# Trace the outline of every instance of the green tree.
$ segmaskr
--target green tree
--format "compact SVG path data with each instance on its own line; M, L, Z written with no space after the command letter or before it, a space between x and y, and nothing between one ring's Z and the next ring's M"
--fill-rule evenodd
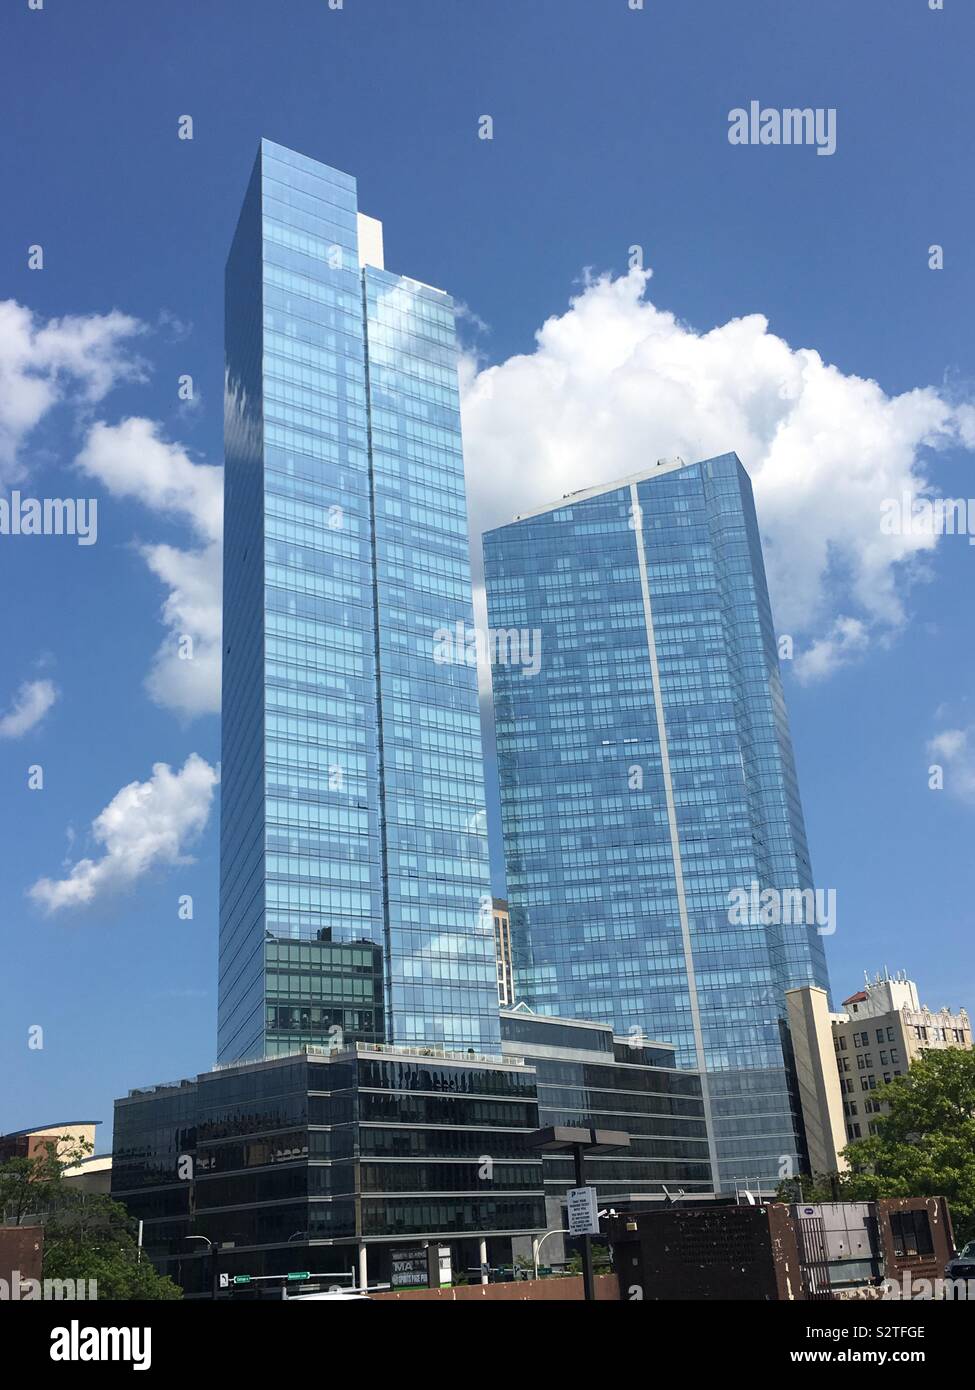
M168 1300L182 1298L181 1290L167 1276L161 1276L137 1247L136 1226L123 1206L106 1195L79 1192L64 1182L64 1169L74 1166L91 1152L91 1144L64 1136L50 1141L36 1157L15 1159L0 1166L0 1218L19 1226L29 1219L44 1226L43 1279L97 1280L99 1300Z
M8 1224L22 1225L27 1217L34 1218L56 1205L66 1191L61 1180L65 1169L80 1163L91 1154L93 1147L90 1142L66 1134L46 1142L35 1156L10 1160L0 1166L0 1218Z
M594 1274L601 1274L610 1273L612 1268L611 1257L608 1247L604 1244L594 1241L592 1246ZM582 1251L570 1251L567 1263L569 1273L573 1275L580 1275L583 1271Z
M97 1280L98 1300L169 1300L182 1298L182 1291L169 1277L160 1275L138 1248L135 1225L122 1205L105 1195L70 1192L44 1219L44 1247L43 1274L45 1278Z
M958 1244L975 1238L975 1051L949 1048L926 1051L912 1064L908 1073L873 1091L873 1098L887 1102L888 1113L874 1118L874 1133L848 1144L843 1155L848 1165L845 1171L783 1182L777 1195L788 1201L872 1200L880 1197L943 1196L948 1200Z

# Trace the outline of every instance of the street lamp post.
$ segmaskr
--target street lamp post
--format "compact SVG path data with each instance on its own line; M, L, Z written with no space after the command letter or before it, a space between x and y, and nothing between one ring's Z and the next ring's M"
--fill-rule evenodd
M570 1234L566 1228L554 1228L545 1232L541 1238L533 1242L533 1254L534 1276L536 1281L539 1277L539 1253L545 1240L556 1234Z
M573 1153L576 1188L585 1187L585 1157L587 1153L603 1153L630 1147L630 1136L627 1132L565 1126L554 1126L538 1130L529 1137L529 1145L543 1153ZM582 1253L584 1296L587 1301L595 1301L595 1291L591 1236L598 1233L598 1216L597 1229L574 1232L570 1229L568 1233L581 1235L582 1241ZM570 1228L573 1220L570 1213Z
M213 1241L208 1237L201 1235L189 1235L184 1238L190 1240L197 1240L204 1241L207 1245L207 1251L208 1257L207 1264L211 1287L211 1298L216 1301L217 1295L217 1287L214 1252L215 1247Z
M586 1232L582 1237L582 1253L584 1297L587 1301L595 1301L594 1268L592 1250L592 1233ZM579 1189L585 1185L585 1155L589 1146L577 1142L572 1147L575 1175L575 1185Z

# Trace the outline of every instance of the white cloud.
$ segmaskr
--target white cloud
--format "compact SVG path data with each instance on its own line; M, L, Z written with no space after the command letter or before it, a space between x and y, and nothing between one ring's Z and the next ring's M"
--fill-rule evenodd
M146 330L138 320L117 311L102 315L69 316L44 321L14 300L0 301L0 482L11 484L24 476L24 468L19 455L25 438L54 406L69 398L89 406L99 401L118 383L146 378L144 362L129 354L130 339Z
M646 298L649 272L632 271L627 277L588 280L566 312L541 326L534 351L481 370L471 357L463 359L462 386L469 490L474 534L572 490L646 469L658 457L680 454L690 460L735 449L749 470L755 490L777 627L798 639L794 671L803 681L822 678L889 636L904 620L906 591L938 537L883 534L880 523L883 499L929 491L920 451L955 445L975 450L975 409L925 387L890 398L875 382L840 372L811 349L793 349L756 313L700 334ZM77 464L114 494L190 524L200 544L190 550L159 543L140 547L146 563L169 590L161 614L168 632L145 683L154 701L189 717L220 710L222 469L196 462L152 421L132 417L116 425L96 424L89 433ZM193 659L180 659L190 639Z
M813 641L811 645L794 660L794 670L801 681L812 681L829 676L837 669L853 660L869 646L870 640L867 624L858 619L840 615L826 635Z
M100 859L85 858L75 863L65 878L58 880L42 878L28 890L31 898L50 913L90 904L99 896L127 887L154 868L190 863L184 848L203 831L208 819L219 772L194 752L176 774L166 763L155 764L148 782L133 782L122 788L92 823L92 838L105 849Z
M202 549L185 551L163 544L142 547L142 552L152 572L170 589L161 613L170 635L157 651L145 685L155 703L190 717L220 711L222 610L222 546L216 541Z
M77 459L78 466L104 484L114 496L137 500L152 510L188 521L201 537L217 540L221 533L222 509L222 469L218 466L195 463L183 448L162 438L159 424L143 418L130 417L113 426L98 422L93 426Z
M932 387L889 397L875 381L845 374L810 349L796 349L771 332L764 316L753 313L700 334L645 297L650 273L633 270L626 277L589 280L564 314L548 319L537 333L535 350L483 369L467 357L462 370L464 432L474 534L570 491L645 470L661 457L680 455L689 461L736 451L753 480L777 628L810 644L799 675L820 677L905 621L905 592L937 537L881 534L881 501L929 489L920 452L955 445L975 449L975 415L970 404L955 406Z
M58 698L58 691L53 682L47 679L23 682L15 696L11 709L0 717L0 738L19 738L37 726Z
M160 330L165 332L170 342L181 342L193 333L193 325L191 321L181 319L170 310L164 308L158 313L157 324Z
M944 768L944 787L950 793L965 801L975 803L975 725L962 728L951 728L943 730L928 743L928 754Z
M114 426L99 422L90 430L76 465L100 481L112 495L137 500L154 512L187 522L203 545L186 550L166 544L142 545L139 550L151 570L170 589L161 611L168 634L156 654L145 685L154 701L187 717L220 711L221 603L222 467L194 462L182 447L163 438L156 422L131 417Z
M490 325L467 304L463 301L455 299L454 304L455 321L459 324L469 325L475 334L489 334L491 330Z

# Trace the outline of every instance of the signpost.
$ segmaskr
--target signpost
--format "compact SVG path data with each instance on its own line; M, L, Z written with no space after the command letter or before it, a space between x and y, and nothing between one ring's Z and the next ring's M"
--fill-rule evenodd
M529 1141L533 1147L543 1152L571 1153L574 1161L576 1186L567 1193L569 1234L581 1239L584 1295L587 1301L595 1300L595 1287L591 1236L599 1234L598 1208L595 1188L584 1184L585 1154L610 1152L630 1147L630 1138L627 1132L567 1126L554 1126L536 1131Z
M568 1229L571 1236L599 1235L599 1223L596 1188L592 1186L583 1186L568 1190L567 1197Z
M391 1252L391 1282L393 1287L411 1287L424 1288L428 1286L430 1275L427 1249L420 1245L410 1247L394 1248Z

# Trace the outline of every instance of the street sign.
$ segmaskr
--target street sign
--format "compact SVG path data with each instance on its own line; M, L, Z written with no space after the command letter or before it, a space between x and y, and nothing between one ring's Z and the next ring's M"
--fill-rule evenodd
M391 1252L391 1282L393 1287L427 1287L429 1280L429 1269L428 1250L422 1246L393 1248Z
M286 1279L290 1282L295 1282L308 1280L311 1276L309 1271L300 1271L296 1272L289 1272Z
M249 1284L252 1280L252 1276L246 1275L236 1275L233 1280L234 1285L244 1285Z
M599 1234L598 1209L595 1187L590 1186L569 1189L567 1196L568 1227L570 1235L575 1236L591 1234Z
M225 1273L220 1273L218 1277L218 1284L220 1289L224 1289L229 1288L230 1282L230 1276Z

